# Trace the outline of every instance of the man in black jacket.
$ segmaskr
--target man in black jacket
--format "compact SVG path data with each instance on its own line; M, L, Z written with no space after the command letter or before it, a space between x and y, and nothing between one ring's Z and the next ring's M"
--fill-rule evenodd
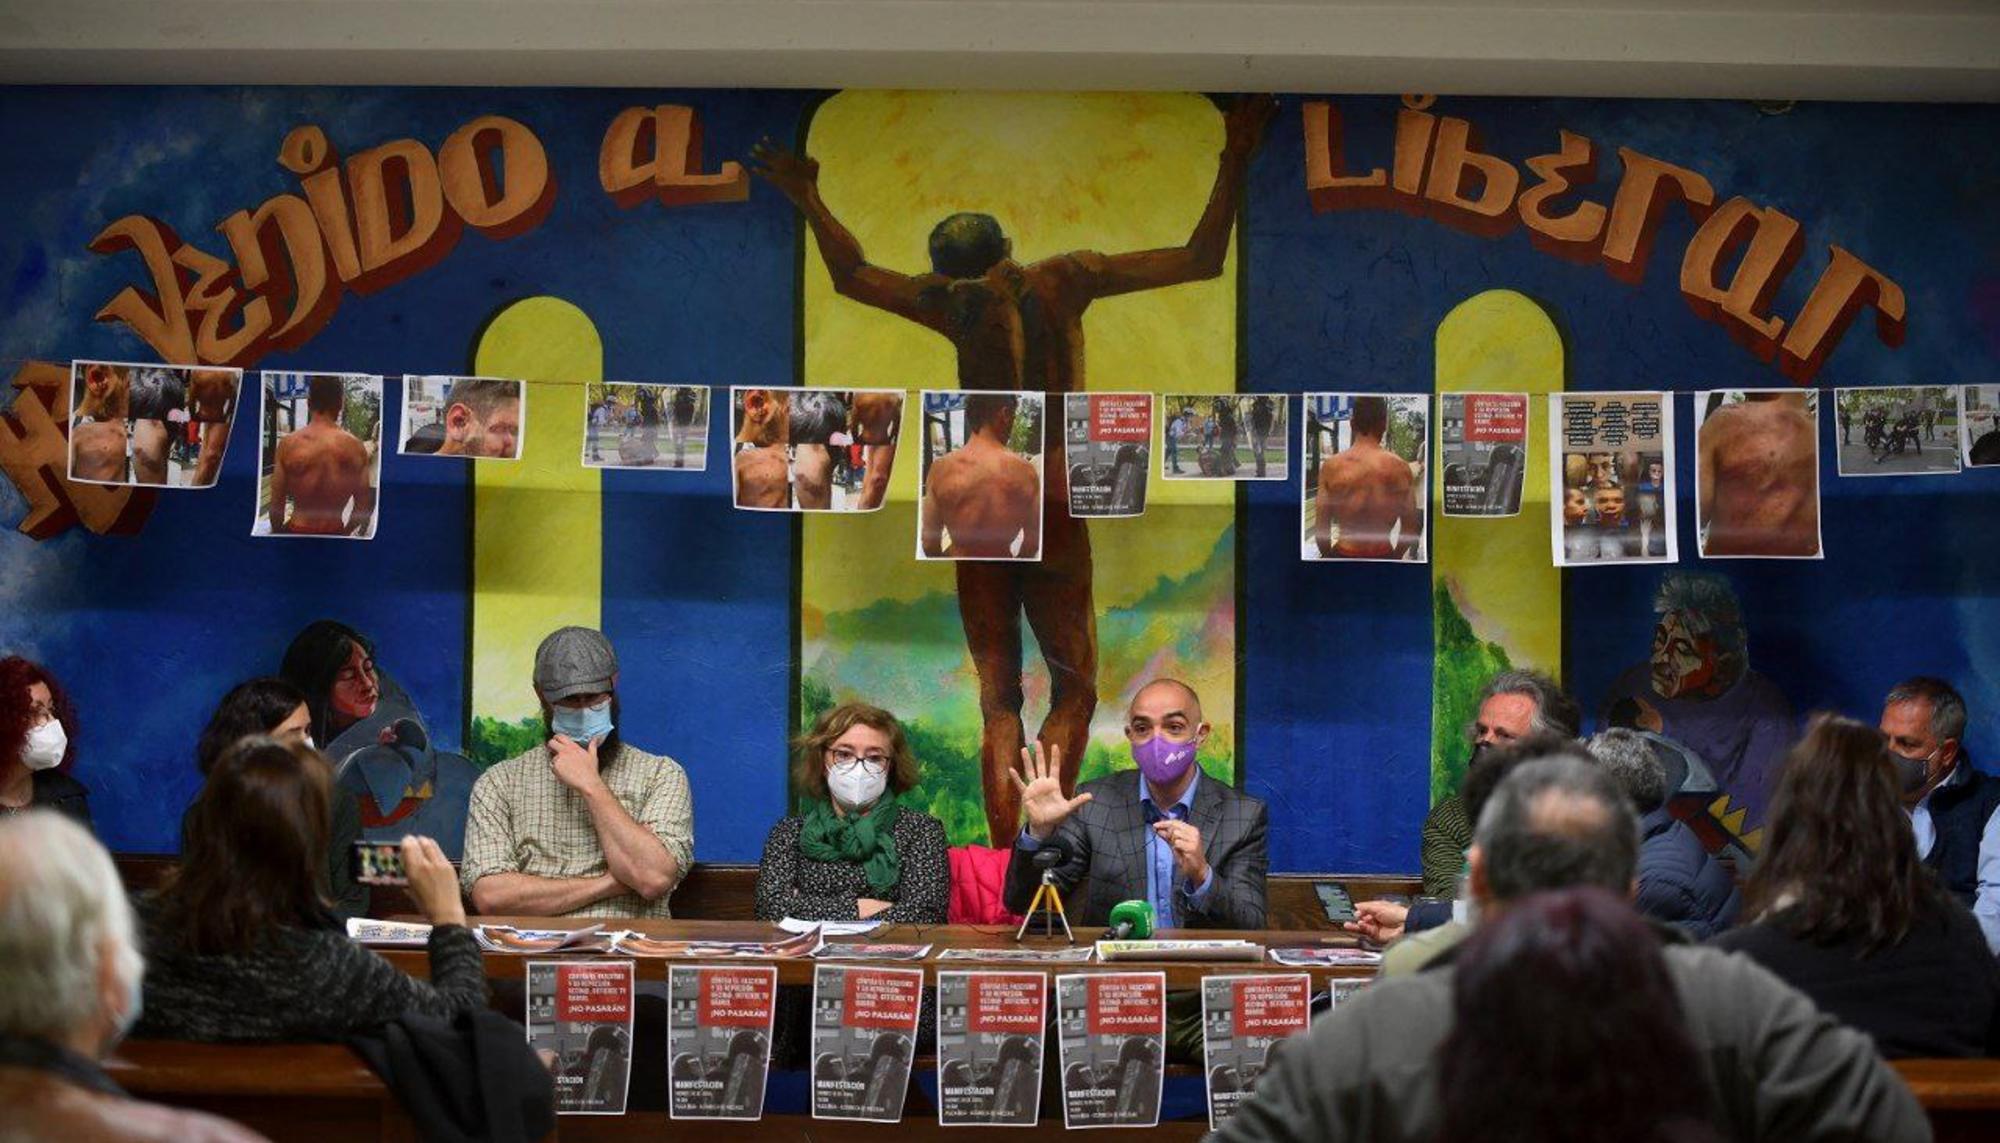
M1941 678L1918 676L1898 684L1887 695L1879 725L1903 770L1903 789L1920 858L1935 871L1946 888L1972 909L1991 949L2000 954L2000 779L1976 770L1962 740L1968 716L1962 695Z

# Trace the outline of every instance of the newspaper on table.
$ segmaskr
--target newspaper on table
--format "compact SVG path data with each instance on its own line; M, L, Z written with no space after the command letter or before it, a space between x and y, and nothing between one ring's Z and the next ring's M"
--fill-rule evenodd
M811 1092L812 1118L888 1122L900 1121L914 1058L925 976L921 969L883 968L821 964L815 970L812 1035Z
M1289 967L1334 967L1379 966L1384 957L1381 952L1355 948L1315 946L1271 948L1269 955L1272 962Z
M1062 1070L1061 1085L1066 1129L1104 1127L1153 1127L1159 1123L1165 1048L1165 974L1151 973L1064 974L1056 977L1056 1001Z
M730 942L652 938L636 932L617 933L609 950L622 955L649 958L696 958L717 959L740 958L765 959L793 959L813 956L824 942L821 929L815 928L804 933L778 941L762 942Z
M427 947L432 926L428 924L387 921L356 917L349 917L346 922L346 935L357 943L379 947Z
M668 967L668 1056L670 1063L669 1112L672 1119L725 1119L756 1120L762 1117L771 1053L777 984L776 966L703 966L673 965Z
M634 994L634 964L620 961L530 962L527 966L526 1032L529 1043L552 1077L558 1114L623 1115L626 1110L633 1042Z
M577 929L522 929L507 925L478 925L473 931L477 942L484 951L507 953L596 952L612 951L615 940L621 934L605 932L600 924Z
M1091 962L1095 956L1095 948L1089 944L1045 949L1022 947L980 949L976 948L951 947L940 950L936 958L940 961L976 961L992 963L1045 964L1079 964Z
M1037 1120L1046 1035L1048 977L1038 972L941 971L937 975L938 1112L940 1126L1034 1126Z
M1310 1020L1310 977L1304 974L1209 976L1202 981L1204 1063L1211 1131L1220 1127L1253 1092L1259 1078L1270 1068L1277 1045L1290 1035L1305 1028Z
M1453 517L1511 517L1520 513L1528 455L1528 396L1523 393L1440 393L1439 460L1442 473L1442 515Z
M929 956L933 945L840 943L829 942L824 944L813 954L817 959L828 960L832 959L864 961L911 961L922 960Z
M827 937L869 934L880 928L883 922L879 919L869 919L849 921L816 921L787 917L777 922L777 927L787 933L802 934L817 930Z
M1237 939L1185 940L1150 940L1101 940L1096 943L1097 958L1100 962L1133 961L1261 961L1265 954L1264 946L1255 942Z
M1548 398L1552 487L1551 512L1553 558L1557 566L1675 562L1677 557L1673 416L1668 394L1661 392L1623 392L1615 393L1552 393Z

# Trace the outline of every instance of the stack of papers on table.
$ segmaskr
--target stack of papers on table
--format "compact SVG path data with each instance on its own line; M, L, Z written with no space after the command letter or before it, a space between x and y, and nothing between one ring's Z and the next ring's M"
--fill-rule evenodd
M398 922L352 917L346 920L346 933L350 939L365 945L387 947L426 947L433 927L429 924Z
M1270 959L1278 964L1291 967L1334 967L1379 966L1383 960L1382 953L1349 947L1297 947L1293 948L1274 948L1270 950Z
M603 952L611 951L615 938L623 934L604 932L600 924L573 930L556 929L548 930L521 929L505 925L480 925L475 928L474 935L481 948L487 951L508 953Z
M1236 938L1210 940L1107 940L1096 942L1098 960L1105 962L1124 961L1238 961L1261 962L1265 954L1264 945Z
M852 921L810 921L787 917L778 922L778 927L787 933L804 934L817 930L827 937L869 934L881 926L882 922L876 918Z

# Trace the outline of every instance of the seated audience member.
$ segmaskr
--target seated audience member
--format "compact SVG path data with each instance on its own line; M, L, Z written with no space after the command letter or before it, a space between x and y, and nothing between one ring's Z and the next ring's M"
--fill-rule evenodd
M132 1100L99 1067L138 1014L145 962L135 941L133 917L111 859L86 830L56 814L40 811L0 817L0 1137L9 1140L73 1140L100 1143L238 1143L262 1138L224 1120Z
M242 682L225 694L204 729L196 747L196 766L205 779L220 756L242 738L264 735L285 743L315 748L310 730L311 714L304 694L282 679L267 677ZM368 888L354 880L353 847L362 837L359 805L353 798L341 797L337 789L330 791L329 841L325 859L331 903L341 916L366 915L369 898Z
M769 832L757 879L756 908L759 919L847 920L876 918L888 923L940 924L946 922L950 891L946 838L938 819L898 802L918 781L919 766L899 722L887 710L851 702L828 711L798 743L793 781L804 793L799 814L782 819Z
M1555 733L1575 739L1581 728L1581 709L1550 677L1527 670L1508 670L1495 675L1481 692L1474 721L1467 729L1470 751L1467 774L1485 750L1506 745L1531 733ZM1474 819L1468 814L1462 795L1454 793L1435 805L1423 825L1421 851L1424 894L1441 898L1455 898Z
M348 938L324 899L329 776L325 758L302 746L253 736L222 753L187 818L182 856L165 885L138 901L150 964L137 1036L165 1039L275 1041L340 1040L412 1013L448 1017L485 1007L487 992L481 953L468 928L451 865L430 839L408 838L401 846L413 896L433 928L429 941L429 981L417 980Z
M1439 1050L1437 1066L1442 1125L1437 1143L1560 1143L1613 1139L1625 1143L1692 1143L1722 1140L1711 1122L1699 1055L1688 1031L1657 936L1621 897L1599 888L1586 887L1533 894L1506 909L1466 942L1458 954L1451 998L1451 1028ZM1533 1029L1534 1051L1522 1052L1523 1029Z
M567 626L546 636L536 652L533 683L542 704L547 743L489 768L476 782L471 798L461 879L480 913L542 916L669 917L669 895L693 862L692 802L685 773L673 759L648 753L622 741L618 730L617 661L611 644L599 631Z
M60 685L46 669L17 655L0 659L0 814L16 813L34 807L52 809L91 827L87 788L67 772L76 752L69 734L76 722L74 709Z
M1962 741L1968 713L1962 696L1949 684L1937 678L1916 677L1897 685L1887 696L1879 725L1897 759L1902 778L1902 794L1921 860L1937 874L1943 886L1973 911L1991 950L2000 954L2000 778L1977 771Z
M1690 1082L1706 1092L1722 1139L1914 1143L1931 1138L1929 1124L1907 1085L1878 1057L1870 1040L1819 1011L1810 999L1744 958L1691 944L1672 927L1655 927L1696 1062ZM1446 1102L1469 1094L1445 1091L1437 1053L1457 1029L1454 1002L1462 945L1421 972L1380 980L1340 1003L1291 1043L1215 1137L1224 1141L1363 1139L1384 1143L1431 1143L1445 1124ZM1630 893L1637 862L1637 822L1623 793L1579 747L1522 764L1502 781L1478 819L1467 884L1482 926L1494 923L1533 893L1588 885L1621 895ZM1628 1042L1597 1060L1598 1079L1619 1080L1635 1103L1657 1085L1675 1082L1638 1063ZM1592 1122L1550 1117L1526 1137L1539 1141L1570 1138L1613 1139ZM1536 1082L1505 1092L1526 1101L1552 1085L1579 1082L1577 1074L1536 1071ZM1516 1043L1538 1054L1541 1038L1522 1033ZM1484 1139L1522 1138L1495 1133Z
M1814 999L1822 1010L1869 1034L1885 1057L1971 1057L2000 1054L2000 970L1970 913L1923 868L1899 806L1897 767L1878 732L1852 720L1820 715L1785 761L1761 858L1747 885L1750 923L1715 940L1716 947L1745 953Z
M1112 906L1129 898L1152 902L1160 928L1261 929L1266 919L1267 809L1264 802L1200 774L1195 755L1209 731L1197 694L1182 682L1160 678L1140 688L1127 711L1126 732L1138 773L1120 772L1080 784L1075 798L1061 791L1059 748L1050 747L1045 758L1038 744L1023 750L1022 802L1026 823L1009 860L1004 899L1010 912L1026 913L1042 878L1034 857L1043 846L1057 846L1065 856L1052 870L1072 920L1092 926L1107 924ZM1083 902L1069 901L1067 895L1087 877L1090 886Z
M1343 927L1378 945L1401 941L1385 960L1385 971L1411 971L1442 950L1458 942L1468 931L1461 914L1468 909L1468 900L1421 902L1408 906L1385 900L1362 902L1356 906L1356 919ZM1532 732L1503 746L1482 751L1471 764L1457 795L1475 819L1501 780L1516 767L1528 760L1565 751L1575 740L1558 733Z
M1597 733L1588 743L1588 750L1627 793L1640 817L1641 838L1636 906L1646 917L1681 926L1697 941L1713 936L1734 924L1742 901L1729 871L1704 848L1691 828L1667 813L1665 767L1647 739L1636 731L1616 728Z

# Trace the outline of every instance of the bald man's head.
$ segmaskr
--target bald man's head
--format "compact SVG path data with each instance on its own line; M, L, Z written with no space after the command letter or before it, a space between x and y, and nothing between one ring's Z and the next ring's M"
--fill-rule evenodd
M1136 692L1127 712L1126 729L1129 740L1140 743L1159 732L1176 741L1185 741L1206 734L1209 728L1204 719L1199 697L1192 687L1176 679L1160 678L1147 683Z

